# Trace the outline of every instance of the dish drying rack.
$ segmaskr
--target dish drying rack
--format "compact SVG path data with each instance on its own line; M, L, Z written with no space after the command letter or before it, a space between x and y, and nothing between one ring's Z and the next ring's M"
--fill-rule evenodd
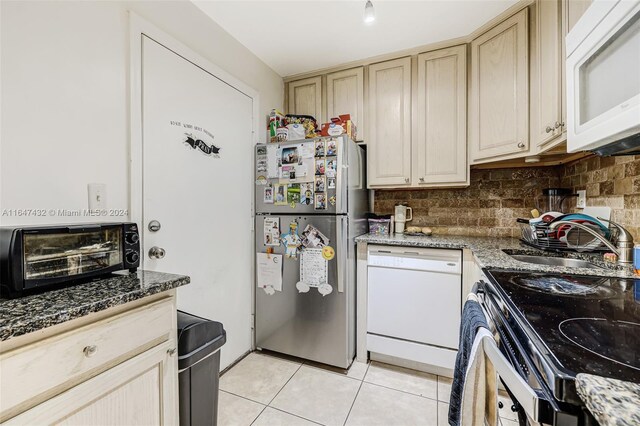
M521 241L525 244L535 248L547 251L597 252L598 253L604 253L610 251L604 244L587 232L575 227L571 231L572 234L570 239L566 238L562 239L557 237L559 229L549 229L550 223L541 222L537 223L530 223L528 219L522 219L520 218L516 220L520 226L522 234ZM618 229L614 227L609 229L610 236L608 240L615 242L618 233ZM595 226L591 228L603 236L605 236L602 230ZM565 226L570 228L570 224Z

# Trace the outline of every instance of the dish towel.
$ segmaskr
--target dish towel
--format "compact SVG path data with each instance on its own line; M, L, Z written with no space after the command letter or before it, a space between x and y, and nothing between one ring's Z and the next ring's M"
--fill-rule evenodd
M454 426L478 426L487 424L492 426L497 424L497 376L492 363L484 354L483 343L487 338L494 342L484 314L475 296L470 298L465 304L462 315L459 349L456 359L455 370L451 393L449 413L449 425Z

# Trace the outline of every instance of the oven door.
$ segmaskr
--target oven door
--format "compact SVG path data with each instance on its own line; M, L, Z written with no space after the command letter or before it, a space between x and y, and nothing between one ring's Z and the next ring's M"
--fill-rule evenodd
M48 229L24 230L22 234L22 273L25 290L54 284L97 276L123 269L123 226L119 224L107 225L84 225L55 227Z
M497 341L497 345L484 345L483 349L492 362L503 383L511 395L528 418L529 422L534 424L565 425L579 425L578 417L559 406L558 402L553 397L551 392L544 383L540 375L507 321L508 309L500 300L490 285L481 281L478 285L478 298L484 313Z

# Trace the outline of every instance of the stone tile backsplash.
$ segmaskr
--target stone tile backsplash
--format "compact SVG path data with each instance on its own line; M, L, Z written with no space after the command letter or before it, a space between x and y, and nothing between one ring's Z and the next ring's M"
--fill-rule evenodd
M409 225L432 227L440 235L507 236L520 237L520 229L515 220L519 217L529 218L532 208L539 208L543 188L560 186L587 190L587 205L612 207L612 220L620 222L640 241L640 156L606 157L593 156L561 166L484 170L471 170L470 187L457 189L404 190L376 190L374 211L378 214L393 214L393 207L399 202L405 202L413 209L414 219ZM565 203L568 211L577 211L574 198Z
M561 177L560 182L561 186L571 187L575 190L587 190L587 205L594 206L608 206L612 208L611 219L625 226L633 235L636 241L640 241L640 156L622 156L618 157L590 157L561 167ZM570 208L574 211L581 211L575 208L575 200L571 200Z

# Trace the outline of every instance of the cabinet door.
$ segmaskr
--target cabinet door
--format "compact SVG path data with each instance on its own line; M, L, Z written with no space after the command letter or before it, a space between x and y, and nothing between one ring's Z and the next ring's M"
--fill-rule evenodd
M411 180L411 59L408 57L375 64L369 66L369 103L367 152L368 156L368 182L370 187L381 186L409 186Z
M466 125L466 46L462 45L418 55L417 132L414 148L416 159L416 172L413 182L422 187L437 184L465 184L468 176Z
M292 114L309 115L313 116L319 124L323 122L322 111L322 78L319 76L301 80L293 81L288 83L288 113Z
M472 41L472 64L470 120L470 141L472 160L485 160L503 156L528 152L529 143L528 126L529 119L528 102L528 36L527 9L524 9Z
M114 425L173 425L178 423L177 364L177 356L170 356L169 351L176 347L172 340L155 347L95 377L80 384L5 422L6 425L51 424L88 426L109 424Z
M364 140L364 94L363 66L351 69L333 73L327 74L326 78L327 92L327 120L342 114L350 114L353 122L357 127L358 132L357 136L358 140Z
M537 146L546 148L551 142L559 141L564 129L563 108L563 94L562 73L564 60L563 45L563 37L561 21L561 2L541 0L536 3L535 29L535 57L531 77L531 139Z
M569 32L591 4L593 0L564 0L566 30L567 34Z

